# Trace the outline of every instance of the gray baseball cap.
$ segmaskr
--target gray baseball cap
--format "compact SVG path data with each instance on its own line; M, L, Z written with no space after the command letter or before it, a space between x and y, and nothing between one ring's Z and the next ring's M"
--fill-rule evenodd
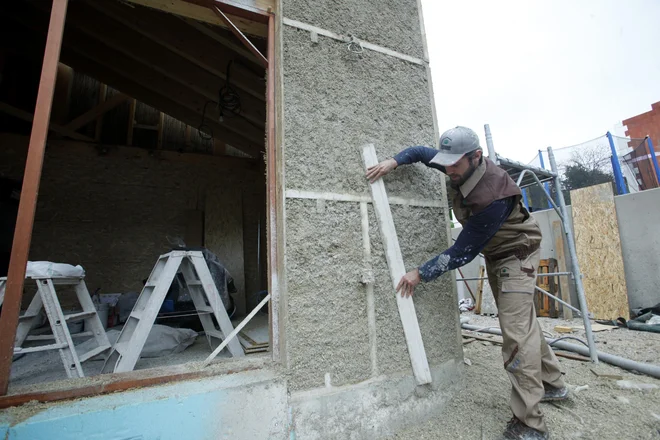
M444 132L440 138L440 150L430 162L443 166L452 166L461 159L464 155L480 148L479 139L478 135L472 130L466 127L458 126Z

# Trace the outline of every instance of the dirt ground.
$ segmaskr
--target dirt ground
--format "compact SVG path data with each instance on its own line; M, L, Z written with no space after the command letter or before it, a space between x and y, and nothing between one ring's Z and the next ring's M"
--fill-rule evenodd
M542 403L541 409L545 416L551 439L660 439L660 380L601 363L596 367L590 362L572 360L559 357L571 393L570 400L556 404ZM462 380L462 391L451 401L442 417L396 435L391 439L404 440L468 439L472 440L499 439L504 427L511 416L508 405L510 385L502 366L501 347L485 341L475 341L464 345L464 353L467 363ZM660 334L627 330L621 328L593 333L599 350L631 359L660 365ZM546 334L555 337L565 336L553 331L556 324L579 326L583 323L580 318L569 321L545 318L539 318L541 325ZM640 384L651 384L658 387L650 390L624 389L619 386L616 379L597 377L592 369L602 374L619 375L625 380ZM500 327L496 318L464 313L470 320L469 324L485 327L491 326ZM584 330L579 330L570 335L586 340ZM477 334L486 337L490 335Z

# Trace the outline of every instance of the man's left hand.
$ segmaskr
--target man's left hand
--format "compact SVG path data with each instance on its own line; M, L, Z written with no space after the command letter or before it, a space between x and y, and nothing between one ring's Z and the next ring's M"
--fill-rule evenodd
M397 287L397 292L400 292L402 297L410 297L413 295L415 287L421 282L421 280L418 269L414 269L403 276L400 281Z

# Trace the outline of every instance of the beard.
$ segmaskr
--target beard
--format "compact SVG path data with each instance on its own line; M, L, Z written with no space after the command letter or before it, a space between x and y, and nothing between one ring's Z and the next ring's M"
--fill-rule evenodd
M477 164L476 166L473 162L470 162L468 170L457 180L451 180L450 178L450 187L451 187L456 190L458 189L470 178L477 168Z

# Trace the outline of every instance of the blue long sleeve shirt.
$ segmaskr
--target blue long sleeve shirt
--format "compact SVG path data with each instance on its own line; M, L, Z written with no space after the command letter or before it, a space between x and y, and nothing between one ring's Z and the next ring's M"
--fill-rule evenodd
M509 216L514 206L514 197L494 201L482 211L470 217L453 245L445 251L423 264L418 269L422 280L426 282L434 280L446 272L460 267L472 261L484 248ZM437 150L421 146L416 146L402 151L394 157L398 165L409 164L421 162L427 166L445 172L444 167L429 162L436 155Z

